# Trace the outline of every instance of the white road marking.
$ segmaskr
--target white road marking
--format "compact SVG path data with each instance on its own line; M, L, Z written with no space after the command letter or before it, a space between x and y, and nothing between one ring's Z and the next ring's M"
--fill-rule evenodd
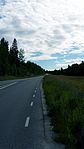
M33 102L31 102L30 106L31 104L31 108L33 106Z
M34 93L33 98L35 98L35 94Z
M26 118L25 127L27 127L29 126L30 117L28 117Z
M36 89L37 91L37 88Z
M13 82L13 83L0 87L0 89L4 89L17 83L18 82Z
M36 94L36 89L35 92Z

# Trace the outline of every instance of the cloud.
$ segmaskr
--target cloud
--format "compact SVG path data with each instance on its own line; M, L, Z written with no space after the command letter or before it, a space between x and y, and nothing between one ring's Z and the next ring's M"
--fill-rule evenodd
M5 0L0 0L0 4L1 6L5 5Z
M64 24L63 23L62 28L66 33L70 33L70 35L73 31L73 25L68 24Z
M14 37L18 40L18 44L19 48L23 48L25 51L25 56L26 60L37 60L35 61L44 60L53 60L55 61L57 59L59 66L62 65L61 60L61 58L66 58L66 59L72 56L73 58L76 53L78 59L78 54L80 54L80 58L82 57L82 53L84 53L84 32L83 34L84 28L84 1L82 0L66 0L52 0L54 1L48 0L18 0L0 0L0 38L4 37L8 40L11 45ZM67 65L68 61L64 61L63 65L64 64ZM51 67L54 67L54 63L53 66Z
M63 68L67 68L69 64L71 66L73 64L77 64L75 63L79 64L83 61L82 60L79 56L78 58L70 59L64 59L58 62L58 61L59 60L55 61L56 68L58 69L61 68L59 69Z
M32 52L31 57L38 57L44 54L41 52Z

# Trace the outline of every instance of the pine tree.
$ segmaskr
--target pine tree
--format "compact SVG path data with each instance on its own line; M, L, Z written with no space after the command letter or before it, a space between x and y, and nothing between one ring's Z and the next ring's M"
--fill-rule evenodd
M17 41L18 40L14 39L12 45L10 49L10 64L14 67L11 67L11 71L13 75L17 75L18 71L17 72L18 69L17 68L19 65L18 50Z
M24 62L24 49L21 48L19 52L19 58L20 62Z
M8 60L9 56L9 54L8 50L9 52L8 43L5 39L6 38L2 38L0 42L0 75L4 75L8 73L8 72L9 58Z
M18 40L14 39L12 45L10 49L11 61L13 63L17 65L18 65L19 60L18 55L18 50L17 41Z

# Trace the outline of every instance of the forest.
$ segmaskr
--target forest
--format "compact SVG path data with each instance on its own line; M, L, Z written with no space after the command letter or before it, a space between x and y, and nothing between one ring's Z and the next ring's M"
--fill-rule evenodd
M18 46L17 41L18 40L14 39L12 44L9 50L9 45L8 41L5 40L5 38L2 38L0 41L0 76L6 76L4 75L13 76L22 76L20 77L28 76L32 76L44 74L45 71L39 66L38 65L34 63L29 61L25 62L24 57L24 50L22 49L18 50Z
M34 63L29 61L25 62L24 55L24 49L18 49L18 46L17 41L18 40L14 39L12 44L9 49L9 45L8 41L5 40L5 38L2 38L0 41L0 76L6 76L4 75L13 76L21 76L19 77L30 76L41 75L45 73L45 70L38 65ZM77 76L84 76L84 62L83 60L80 64L74 63L76 64L68 65L68 68L64 69L62 68L58 70L55 69L54 71L46 71L46 73L50 73L56 75L60 75Z
M56 69L53 71L47 71L47 73L50 73L54 75L62 75L75 76L84 76L84 61L83 61L79 64L76 63L71 65L72 66L68 65L68 68L65 69L61 68L60 70L56 70Z

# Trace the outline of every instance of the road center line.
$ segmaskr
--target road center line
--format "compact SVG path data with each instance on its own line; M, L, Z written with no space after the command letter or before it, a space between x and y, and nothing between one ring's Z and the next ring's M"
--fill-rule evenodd
M33 96L34 99L35 95L35 93Z
M25 127L27 127L29 126L30 117L28 117L26 118Z
M13 83L0 87L0 89L4 89L17 83L18 82L13 82Z
M30 106L31 104L31 108L33 106L33 102L31 102Z

